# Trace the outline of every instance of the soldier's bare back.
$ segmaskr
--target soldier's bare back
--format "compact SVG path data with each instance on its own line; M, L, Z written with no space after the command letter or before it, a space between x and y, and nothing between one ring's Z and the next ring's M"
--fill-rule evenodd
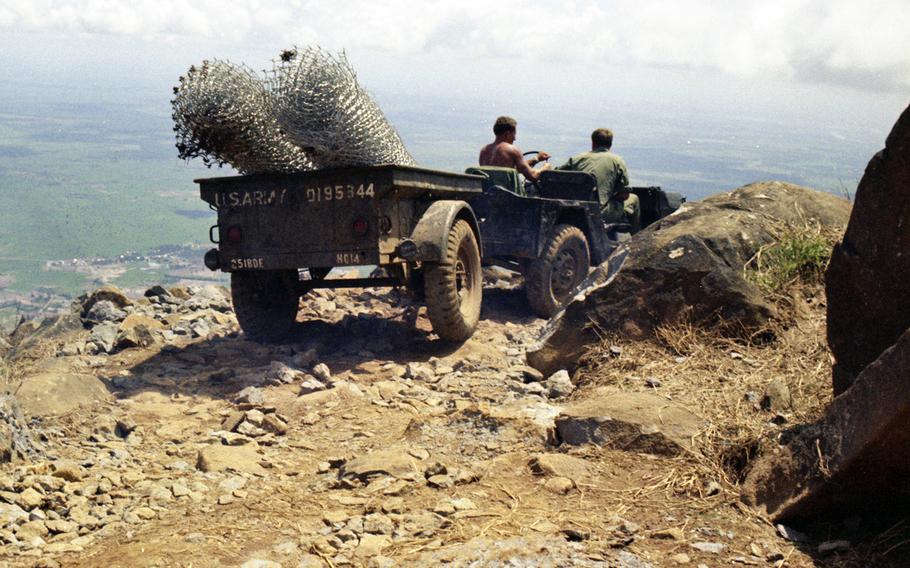
M524 161L520 150L509 142L494 142L482 147L479 158L479 164L483 166L493 166L513 168L519 168Z

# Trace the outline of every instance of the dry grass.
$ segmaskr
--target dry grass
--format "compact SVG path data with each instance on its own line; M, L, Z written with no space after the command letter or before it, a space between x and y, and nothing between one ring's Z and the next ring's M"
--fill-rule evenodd
M702 510L704 479L720 480L729 496L726 503L759 524L770 522L738 502L741 480L750 460L769 442L778 442L790 427L810 424L818 420L832 400L831 377L831 357L826 341L823 271L827 262L784 276L786 271L771 267L771 247L764 250L757 277L776 285L762 288L779 310L779 318L753 337L757 340L733 338L719 330L706 329L684 322L658 328L651 340L629 341L618 334L607 336L584 356L578 377L585 387L608 385L623 390L645 390L649 376L662 382L656 393L683 404L706 421L695 442L702 453L677 462L667 476L651 489L689 497L686 507L692 514ZM866 520L851 549L814 562L833 567L886 566L905 566L910 558L910 518L884 517ZM769 384L776 380L788 386L793 400L793 408L778 415L757 405ZM783 238L825 242L828 251L840 233L821 233L808 226L802 237L786 232ZM610 346L622 348L619 356L610 353ZM779 565L795 565L789 557ZM831 527L824 527L814 532L826 533ZM771 277L766 271L778 271ZM804 565L804 557L795 564Z
M662 383L656 393L683 404L705 420L706 426L696 442L704 454L692 464L706 468L733 489L739 484L741 472L762 439L778 436L787 426L812 422L818 418L831 399L830 377L831 361L825 341L824 314L819 285L791 287L789 295L780 294L777 303L782 317L756 336L776 338L770 342L732 339L714 330L708 330L683 322L658 328L652 340L629 341L617 336L607 337L584 358L585 366L580 373L580 383L593 386L610 385L623 390L640 390L648 388L645 382L651 376ZM779 414L759 408L759 401L772 381L781 382L789 387L794 407ZM620 346L623 353L617 357L610 356L609 346Z

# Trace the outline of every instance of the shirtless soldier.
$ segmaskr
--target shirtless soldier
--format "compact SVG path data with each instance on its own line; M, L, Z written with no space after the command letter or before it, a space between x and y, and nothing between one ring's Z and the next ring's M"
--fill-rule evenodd
M550 154L542 151L529 161L525 160L520 149L513 145L516 138L517 124L515 119L505 116L501 116L496 119L493 129L495 136L495 140L481 149L478 162L482 166L493 166L515 168L527 179L533 182L537 182L539 172L549 169L550 165L546 164L539 170L531 169L537 164L550 158Z

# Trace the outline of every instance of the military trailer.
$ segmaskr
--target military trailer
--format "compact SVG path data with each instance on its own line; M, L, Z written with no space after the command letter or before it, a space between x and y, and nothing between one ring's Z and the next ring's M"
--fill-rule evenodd
M473 167L466 171L484 178L483 193L469 200L479 220L483 243L482 255L484 262L520 272L523 276L526 295L532 310L542 317L551 317L558 311L588 274L589 268L604 262L618 246L619 234L634 229L627 225L617 224L605 225L602 219L596 181L593 175L582 172L551 170L541 172L537 183L521 183L515 169L495 167ZM679 194L665 192L659 187L633 187L629 190L640 198L642 228L676 210L685 199Z
M258 341L277 341L288 334L295 323L300 297L312 289L406 285L422 293L434 332L445 340L464 341L474 333L480 314L482 289L481 258L482 235L469 199L482 194L482 177L410 167L384 165L286 174L247 175L196 180L203 198L218 215L218 222L210 230L210 239L219 246L205 253L206 267L231 273L232 298L237 319L244 332ZM383 277L326 278L333 267L382 267Z

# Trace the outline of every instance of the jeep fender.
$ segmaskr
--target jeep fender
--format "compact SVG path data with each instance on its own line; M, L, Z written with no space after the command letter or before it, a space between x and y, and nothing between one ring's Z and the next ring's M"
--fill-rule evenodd
M441 200L433 202L423 214L411 234L410 239L416 246L418 255L408 260L416 260L428 262L439 262L442 258L442 252L446 247L449 233L456 219L463 218L469 223L477 239L479 250L483 251L477 219L470 205L464 201L454 200Z

